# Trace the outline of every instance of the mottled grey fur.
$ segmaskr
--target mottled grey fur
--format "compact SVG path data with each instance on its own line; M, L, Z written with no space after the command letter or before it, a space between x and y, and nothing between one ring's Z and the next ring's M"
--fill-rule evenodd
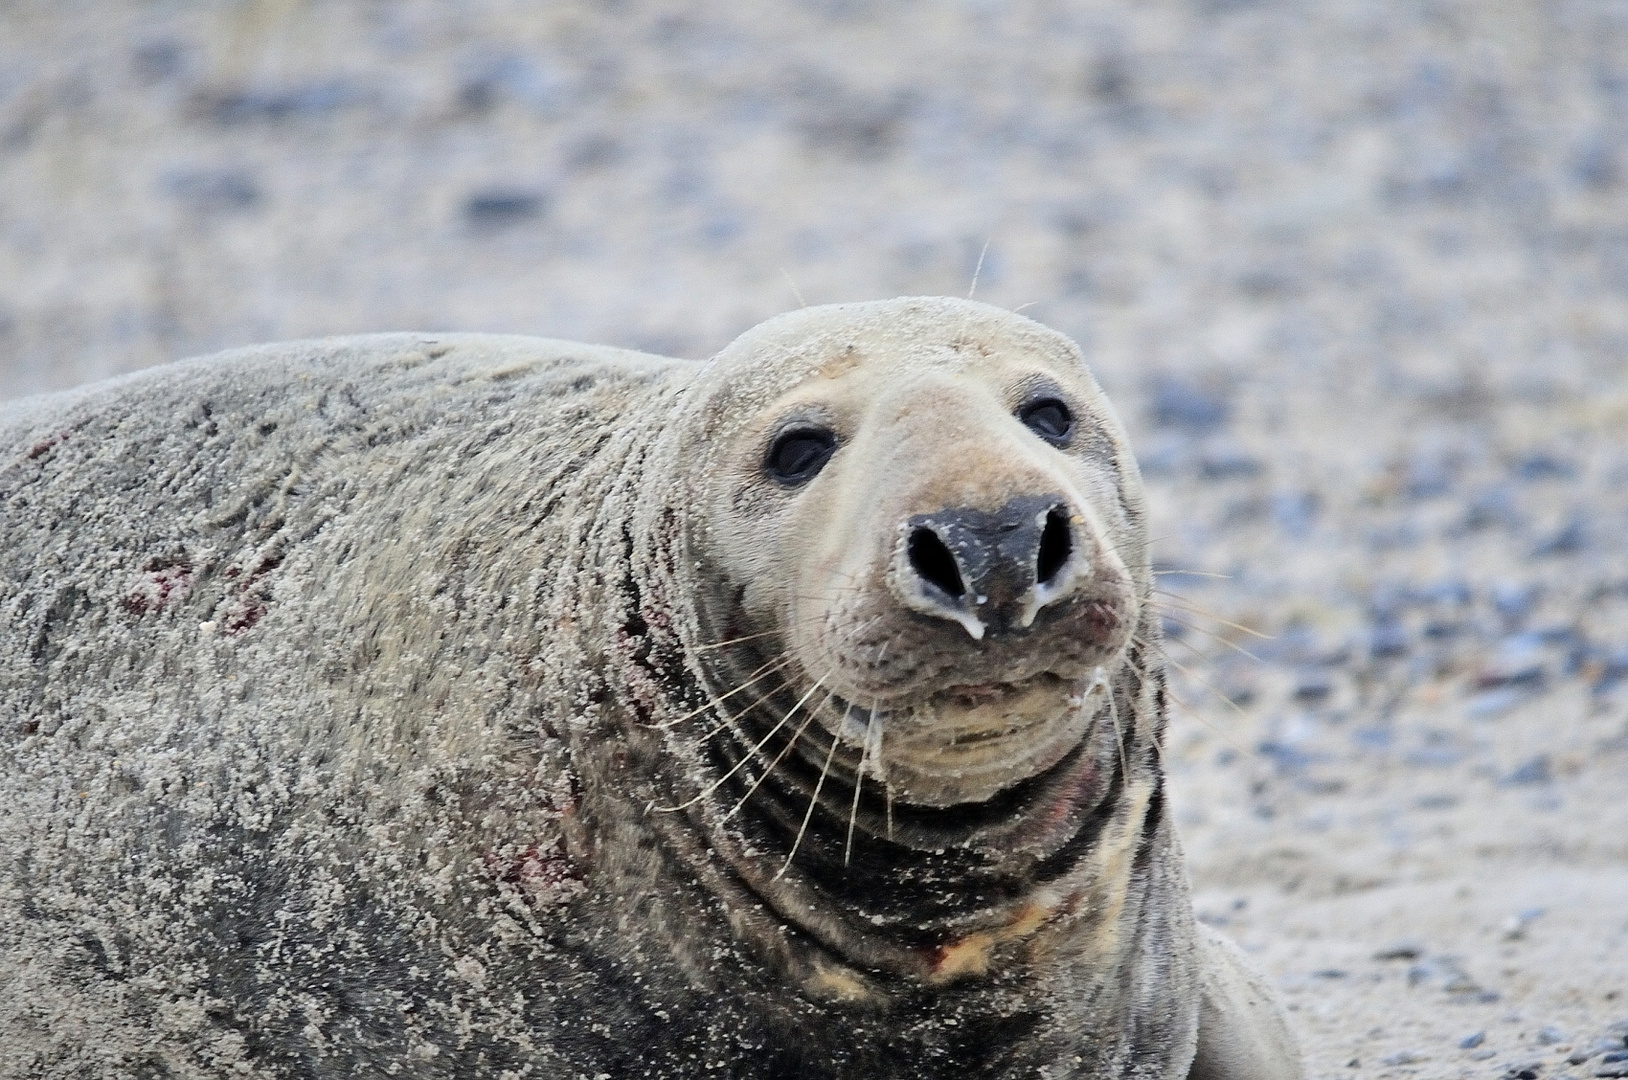
M704 737L721 705L714 635L728 596L709 575L705 529L693 519L733 412L774 392L784 342L842 331L910 344L949 326L1060 343L1048 330L980 304L914 300L793 314L706 365L536 338L385 334L242 350L0 408L0 1077L99 1077L1183 1077L1227 1078L1298 1076L1292 1048L1266 993L1221 941L1195 929L1157 762L1164 699L1157 655L1137 646L1110 676L1121 732L1098 720L1078 753L1094 783L1057 850L1024 862L983 841L1023 815L1028 794L944 824L931 809L891 808L865 787L851 863L840 844L851 785L826 801L784 878L780 868L804 805L777 781L726 822L736 789L694 799L720 767ZM1134 571L1147 589L1138 519Z

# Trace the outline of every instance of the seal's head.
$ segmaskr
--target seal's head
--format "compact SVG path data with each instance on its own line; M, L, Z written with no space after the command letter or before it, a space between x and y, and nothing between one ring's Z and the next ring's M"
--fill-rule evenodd
M1138 486L1119 423L1071 340L1032 321L981 303L934 298L804 309L769 321L737 340L713 361L704 386L706 417L695 452L704 456L690 548L706 568L702 618L713 638L772 644L735 652L759 661L727 678L783 687L773 702L794 705L787 731L817 723L826 737L806 741L821 750L839 742L859 751L858 774L884 778L893 799L925 808L980 802L1054 766L1078 744L1103 703L1104 671L1120 661L1148 585Z

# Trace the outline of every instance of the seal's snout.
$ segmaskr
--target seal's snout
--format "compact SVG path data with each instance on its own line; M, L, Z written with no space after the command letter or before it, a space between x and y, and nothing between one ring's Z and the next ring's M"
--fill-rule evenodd
M1080 556L1075 522L1077 518L1060 495L1018 496L993 512L961 507L911 517L905 524L895 589L906 606L922 614L958 623L977 641L987 634L1028 629L1042 610L1068 597L1090 568Z

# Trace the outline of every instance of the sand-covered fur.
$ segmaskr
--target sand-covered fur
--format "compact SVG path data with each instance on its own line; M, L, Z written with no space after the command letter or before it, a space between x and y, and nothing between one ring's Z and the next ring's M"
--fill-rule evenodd
M1196 934L1158 762L1164 709L1138 478L1117 421L1069 341L1026 320L967 301L907 300L796 312L765 324L704 365L547 340L461 335L387 335L246 349L0 412L0 1069L17 1076L1148 1076L1195 1076L1298 1076L1293 1047L1259 985L1226 946ZM803 429L831 435L830 463L811 478L765 477L780 436ZM1065 400L1070 433L1047 443L1023 409ZM976 539L998 533L1030 544L1012 572ZM934 564L929 533L959 569Z

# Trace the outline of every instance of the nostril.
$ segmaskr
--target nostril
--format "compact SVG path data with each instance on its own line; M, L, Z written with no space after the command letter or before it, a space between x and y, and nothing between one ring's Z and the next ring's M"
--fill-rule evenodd
M921 578L935 586L954 600L964 595L966 590L953 555L935 532L925 527L918 527L909 536L907 553L910 564Z
M1068 560L1072 552L1072 540L1067 515L1061 507L1055 507L1047 514L1040 540L1036 570L1036 582L1040 585L1050 584Z

